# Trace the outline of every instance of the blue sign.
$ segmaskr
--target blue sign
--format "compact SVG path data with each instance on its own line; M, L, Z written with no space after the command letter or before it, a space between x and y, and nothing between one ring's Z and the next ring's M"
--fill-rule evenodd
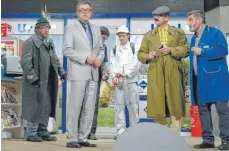
M145 89L147 87L147 83L143 80L139 85L141 88Z
M18 24L17 29L19 30L17 31L22 33L26 32L30 32L30 30L34 27L26 24Z

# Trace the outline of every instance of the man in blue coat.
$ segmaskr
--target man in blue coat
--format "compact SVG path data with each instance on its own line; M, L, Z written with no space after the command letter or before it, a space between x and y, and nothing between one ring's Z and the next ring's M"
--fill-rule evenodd
M228 54L228 46L225 37L221 31L213 27L211 27L205 24L205 14L199 10L195 10L188 13L188 24L191 32L195 32L195 35L191 38L190 55L190 81L191 95L192 105L198 105L200 117L202 128L202 134L203 142L200 144L194 146L194 148L200 149L205 148L215 148L211 113L211 106L214 104L216 107L219 116L219 120L220 136L222 140L222 144L217 148L220 150L229 150L229 109L228 105L229 95L229 76L227 63L226 58Z

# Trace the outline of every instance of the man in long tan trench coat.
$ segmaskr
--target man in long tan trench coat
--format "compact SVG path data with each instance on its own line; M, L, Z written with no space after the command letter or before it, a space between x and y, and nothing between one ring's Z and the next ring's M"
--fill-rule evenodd
M184 80L183 74L184 68L181 58L186 58L189 54L189 43L183 30L173 27L168 24L170 9L166 6L162 6L154 10L153 14L155 22L157 26L155 29L146 33L142 41L141 46L138 52L138 57L139 61L145 64L149 63L148 76L148 101L147 108L148 112L147 114L149 118L154 118L154 122L166 125L166 121L165 118L170 116L172 121L171 128L176 131L180 131L180 118L185 115L185 107Z

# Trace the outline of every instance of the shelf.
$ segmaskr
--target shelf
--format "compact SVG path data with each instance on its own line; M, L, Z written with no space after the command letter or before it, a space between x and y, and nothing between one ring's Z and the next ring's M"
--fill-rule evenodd
M21 105L22 104L9 103L1 103L1 105L3 108L6 107L20 107Z
M21 128L21 126L19 124L18 126L6 127L5 126L3 130L8 130L17 128Z
M3 81L8 82L21 82L22 80L23 79L18 77L18 78L9 77L1 76L1 81L5 82Z

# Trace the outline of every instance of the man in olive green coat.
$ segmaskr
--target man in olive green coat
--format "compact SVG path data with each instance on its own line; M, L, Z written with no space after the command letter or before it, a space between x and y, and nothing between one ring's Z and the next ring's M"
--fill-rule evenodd
M184 32L180 29L173 27L168 24L170 9L166 6L162 6L154 10L153 14L155 22L157 26L155 29L146 33L142 41L141 46L138 52L138 57L139 61L145 64L149 64L148 73L148 95L147 114L149 118L154 118L154 122L166 125L165 117L171 117L172 123L171 128L175 131L180 131L180 118L185 115L185 100L184 85L183 83L184 79L183 75L184 67L181 59L187 57L189 53L189 42L188 42Z

